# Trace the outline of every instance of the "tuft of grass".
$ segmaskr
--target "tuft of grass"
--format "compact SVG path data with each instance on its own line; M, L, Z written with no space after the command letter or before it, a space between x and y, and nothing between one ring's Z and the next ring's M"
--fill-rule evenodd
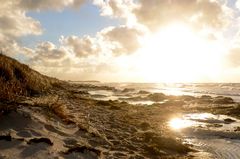
M64 122L69 123L74 123L71 118L69 118L68 114L69 114L66 107L63 103L59 102L56 102L50 105L49 106L49 110L55 114L57 116L63 120Z
M46 112L50 118L53 114L60 118L63 121L67 123L73 123L75 122L71 120L73 119L69 117L69 112L66 105L68 104L64 101L65 100L59 98L59 96L55 95L45 95L47 96L42 96L33 98L32 97L30 101L26 101L24 102L31 103L32 106L37 106L43 108L48 112Z

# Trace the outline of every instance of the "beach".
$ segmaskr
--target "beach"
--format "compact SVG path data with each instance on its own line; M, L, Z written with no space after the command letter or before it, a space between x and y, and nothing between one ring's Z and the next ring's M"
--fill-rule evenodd
M1 103L2 111L0 118L0 146L2 158L200 158L215 158L217 154L213 151L205 148L210 145L200 147L197 143L212 140L224 140L224 132L226 140L230 138L229 135L238 142L240 137L238 124L234 125L231 131L226 129L217 130L225 124L237 123L236 119L229 120L230 116L237 118L239 117L237 113L240 109L237 104L230 97L192 96L184 95L180 96L168 95L161 93L152 93L145 91L138 91L134 89L126 89L118 90L117 88L108 86L98 86L91 84L80 84L66 83L52 89L48 93L34 97L29 97L15 103ZM182 118L185 114L199 114L203 113L220 114L224 114L229 116L210 122L208 121L214 117L204 117L206 118L193 117L187 119L196 121L203 124L187 126L182 129L176 130L170 123L172 119ZM111 91L118 95L121 94L121 98L117 100L100 100L100 98L106 99L103 92L102 96L88 92ZM143 100L152 101L152 105L139 103L131 104L134 101L145 101ZM230 154L237 158L238 152L230 151ZM227 141L218 143L224 145ZM207 131L211 127L216 128ZM122 97L124 94L128 99Z

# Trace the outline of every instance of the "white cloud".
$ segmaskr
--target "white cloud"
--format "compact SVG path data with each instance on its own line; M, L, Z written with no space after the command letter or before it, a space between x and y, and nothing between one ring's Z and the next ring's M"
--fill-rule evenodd
M68 51L63 47L58 47L52 43L50 42L43 42L39 44L34 49L24 48L25 54L25 55L28 54L28 63L35 68L43 68L48 69L49 67L58 68L67 68L71 67L71 62Z
M66 7L74 8L78 8L86 1L84 0L17 0L20 1L18 5L27 10L35 10L39 11L44 10L61 10L65 8Z
M187 23L191 23L191 25L202 28L207 27L220 28L226 25L229 14L226 10L226 6L218 1L214 0L173 0L169 1L163 0L139 0L139 6L134 12L139 22L145 25L151 29L155 29L170 22L175 21L181 21Z
M66 53L66 51L63 47L57 48L53 43L49 42L44 42L40 44L39 44L35 50L36 52L37 57L41 58L54 59L60 59L64 57Z
M0 35L0 49L7 54L12 56L20 52L24 51L23 47L17 42L20 37L31 35L41 35L43 32L40 22L27 15L27 12L31 11L54 10L61 10L66 7L75 8L79 8L84 2L84 0L28 0L1 0L0 11L0 28L1 26Z
M25 10L18 5L18 0L14 1L12 0L8 0L10 1L5 1L1 2L0 11L0 18L1 34L2 34L9 37L18 37L32 34L33 35L38 35L42 33L40 22L37 21L30 17L26 16L26 14L27 10Z
M80 58L86 58L90 56L96 56L110 54L116 56L131 54L133 54L139 47L139 43L138 39L143 33L142 31L136 28L132 28L125 26L121 26L117 27L108 27L97 33L95 37L86 36L82 37L73 36L65 37L61 37L60 41L63 46L77 57Z
M42 30L39 22L31 18L26 16L26 11L19 7L14 4L18 1L15 1L10 0L8 1L1 1L0 10L0 24L1 28L0 33L0 49L5 53L9 55L13 55L18 53L21 48L17 42L17 39L22 36L30 35L30 34L34 35L38 35L42 33Z
M6 37L5 36L0 34L0 51L1 51L5 54L12 55L16 54L20 49L21 48L18 43L14 40L10 38Z
M131 12L134 7L136 7L132 0L93 0L93 3L98 6L100 7L101 11L101 15L105 16L109 16L117 18L127 18Z
M100 32L104 40L110 45L111 45L111 51L113 55L118 56L124 54L133 54L140 46L139 40L139 36L143 35L143 32L136 28L130 28L126 26L121 26L117 27L111 27L107 28Z
M98 55L101 50L100 46L96 43L96 39L94 38L89 37L91 36L86 36L82 38L80 37L74 36L70 36L65 38L63 36L61 40L61 41L63 45L64 45L72 51L77 57L82 58L87 57L93 55Z

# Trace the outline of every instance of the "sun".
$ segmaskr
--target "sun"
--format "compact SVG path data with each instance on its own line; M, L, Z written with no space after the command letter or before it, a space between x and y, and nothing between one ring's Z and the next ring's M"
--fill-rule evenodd
M145 80L153 82L194 82L202 80L205 78L212 78L217 76L220 70L221 60L221 54L220 52L221 44L215 40L211 40L207 38L201 34L195 31L189 26L182 23L174 23L160 29L160 30L143 38L141 42L143 47L140 49L139 54L138 60L139 64L139 69L142 75Z

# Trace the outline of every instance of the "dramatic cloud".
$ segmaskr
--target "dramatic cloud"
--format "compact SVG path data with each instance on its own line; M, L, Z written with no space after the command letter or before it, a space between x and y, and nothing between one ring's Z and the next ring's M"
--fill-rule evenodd
M170 22L173 21L182 21L188 23L195 24L201 27L210 26L216 28L220 28L226 24L226 14L224 11L223 3L222 5L219 1L211 0L170 0L172 1L164 0L139 0L139 7L134 11L136 16L140 23L144 24L150 28L155 28Z

